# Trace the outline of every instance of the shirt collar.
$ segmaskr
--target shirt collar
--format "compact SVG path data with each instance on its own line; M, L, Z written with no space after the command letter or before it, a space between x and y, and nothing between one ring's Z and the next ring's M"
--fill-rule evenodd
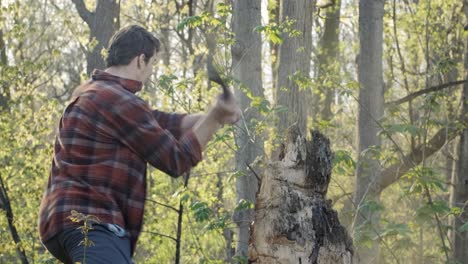
M118 76L113 75L102 70L96 69L92 72L91 78L94 80L102 80L116 82L126 89L133 93L135 93L141 90L143 85L142 82L135 80L122 78Z

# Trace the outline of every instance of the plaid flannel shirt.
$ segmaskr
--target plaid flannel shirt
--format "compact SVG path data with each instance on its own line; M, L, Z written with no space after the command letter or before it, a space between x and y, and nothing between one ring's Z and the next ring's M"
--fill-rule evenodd
M142 82L120 78L99 70L95 70L90 81L80 87L81 93L66 108L61 118L55 143L53 160L47 187L41 203L39 215L39 230L41 239L45 242L64 229L78 226L67 218L72 210L97 216L102 222L121 225L129 232L133 253L142 226L144 206L146 197L146 171L148 163L174 177L180 175L194 166L202 159L201 147L194 133L190 130L181 135L180 126L184 114L171 114L151 109L148 104L134 94L142 88Z

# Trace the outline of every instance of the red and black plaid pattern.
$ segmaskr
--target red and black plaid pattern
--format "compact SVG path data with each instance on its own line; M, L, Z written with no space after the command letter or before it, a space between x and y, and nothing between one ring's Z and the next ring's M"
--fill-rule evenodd
M54 157L46 191L42 200L39 215L39 232L44 242L66 228L77 226L67 218L72 210L97 216L102 222L118 224L130 232L133 250L141 230L146 193L146 162L174 177L180 175L195 165L202 159L201 148L193 132L180 133L180 123L185 114L172 114L150 109L149 105L133 93L141 90L142 82L120 78L99 70L95 70L90 81L80 88L81 92L66 108L61 118L54 148Z

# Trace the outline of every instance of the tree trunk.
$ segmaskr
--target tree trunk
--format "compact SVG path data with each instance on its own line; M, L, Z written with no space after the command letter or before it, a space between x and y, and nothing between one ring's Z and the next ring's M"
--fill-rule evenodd
M451 220L452 229L450 233L452 243L452 259L458 263L468 263L468 231L460 232L460 228L463 224L468 222L468 139L468 85L466 82L463 87L462 102L462 110L461 121L464 128L461 134L458 149L458 160L452 176L452 183L450 199L450 203L452 207L459 207L462 211L460 215ZM465 49L464 60L465 78L468 78L468 38L465 38ZM468 1L464 0L464 5L465 21L468 22Z
M307 264L344 264L352 263L353 252L351 240L346 230L339 222L336 211L331 208L331 201L325 198L331 176L333 155L330 149L330 144L328 139L317 131L312 132L311 141L307 142L297 126L292 126L288 131L287 138L279 158L267 165L255 206L255 221L253 226L249 250L249 263L266 264Z
M232 26L236 37L236 41L232 48L232 52L233 74L234 78L240 81L240 87L237 87L235 94L239 101L241 109L246 109L241 125L236 128L236 141L238 148L236 155L236 171L242 172L242 176L237 178L236 200L238 202L243 199L255 203L255 195L258 189L258 182L254 173L259 173L259 168L252 163L264 154L264 141L262 136L258 134L255 128L255 123L261 120L261 116L258 109L251 106L251 100L246 95L244 89L250 91L253 96L263 98L261 55L262 50L261 43L261 36L252 29L261 24L261 0L254 0L244 1L240 0L233 3L233 11ZM243 257L247 257L248 251L248 244L250 233L250 224L253 220L253 209L238 211L234 216L234 220L237 225L237 239L236 256ZM250 168L255 168L253 172Z
M1 111L7 108L7 105L10 100L10 88L9 86L6 82L2 81L0 83L0 111ZM2 68L7 66L8 64L8 60L6 54L6 47L4 39L3 31L4 30L0 29L0 64ZM0 7L1 5L1 0L0 2Z
M380 215L378 210L369 210L370 206L365 205L379 202L378 184L381 171L378 154L381 143L378 133L380 129L377 122L383 115L383 109L384 101L382 61L383 37L384 0L361 0L359 4L359 26L360 48L358 60L358 75L360 86L358 120L358 150L359 156L357 168L354 201L356 208L356 213L353 225L353 232L354 238L363 237L375 237L378 229ZM365 264L370 263L374 264L379 262L379 242L373 239L371 247L357 245L359 262Z
M94 13L88 10L83 0L72 0L80 16L87 24L90 30L90 49L86 55L87 61L87 72L88 76L94 69L104 69L106 66L102 54L103 49L107 48L110 39L115 32L119 27L120 1L112 0L97 0L96 7Z
M276 94L275 99L277 104L288 108L288 111L281 111L278 115L279 119L278 124L278 133L282 135L286 128L296 123L304 134L307 123L306 100L307 96L307 92L310 92L310 87L306 87L309 77L311 59L312 27L313 10L315 5L315 1L309 0L282 0L280 6L280 21L284 25L292 22L291 29L283 33L283 42L279 47L278 70L276 78ZM295 30L298 34L291 36ZM302 88L298 83L302 84Z
M336 0L334 4L326 9L326 15L323 35L318 46L320 46L318 60L318 78L320 87L319 88L325 96L321 113L322 120L330 120L332 117L332 112L331 108L335 91L334 86L335 82L332 80L339 76L338 58L339 46L339 29L341 2L340 0Z

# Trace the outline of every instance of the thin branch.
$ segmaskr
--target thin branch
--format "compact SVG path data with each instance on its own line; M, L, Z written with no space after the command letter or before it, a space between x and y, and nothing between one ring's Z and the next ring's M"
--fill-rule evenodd
M430 156L439 150L448 142L456 137L459 131L453 126L446 128L441 128L427 143L423 143L418 146L411 152L405 155L401 158L401 162L393 165L385 169L382 173L380 179L378 192L382 191L390 185L395 182L404 175L411 169L423 161L423 159ZM424 148L424 145L428 145Z
M175 242L177 242L176 238L173 237L168 235L162 234L157 232L147 231L141 231L144 233L148 233L150 234L159 236L167 238L173 240Z
M449 256L449 255L447 247L445 242L444 233L442 229L442 224L439 216L437 212L434 212L434 216L437 224L437 227L442 244L442 245L445 255L448 264ZM426 186L428 185L424 185L424 190L426 195L428 199L428 203L430 206L434 206L433 200L428 187Z
M468 83L468 80L458 80L456 81L450 82L439 85L434 86L424 89L418 91L410 94L409 95L397 100L386 103L385 104L386 107L390 107L399 105L406 102L410 101L419 96L427 93L439 91L446 88L466 83Z
M247 162L245 163L246 165L249 169L254 175L256 177L260 187L261 183L262 182L260 177L259 176L250 165L251 164L248 164Z
M146 199L146 200L154 203L158 205L160 205L167 208L171 209L178 213L179 213L179 210L174 207L171 206L166 204L161 203L151 199Z
M73 4L74 3L77 10L81 18L87 23L90 28L92 24L92 20L94 19L94 13L88 10L83 0L72 0Z
M7 191L6 187L4 183L1 174L0 177L0 204L2 208L0 209L4 209L6 214L7 219L9 228L16 247L16 250L21 260L21 264L27 264L29 263L27 258L23 246L22 248L22 243L15 225L14 222L14 217Z

